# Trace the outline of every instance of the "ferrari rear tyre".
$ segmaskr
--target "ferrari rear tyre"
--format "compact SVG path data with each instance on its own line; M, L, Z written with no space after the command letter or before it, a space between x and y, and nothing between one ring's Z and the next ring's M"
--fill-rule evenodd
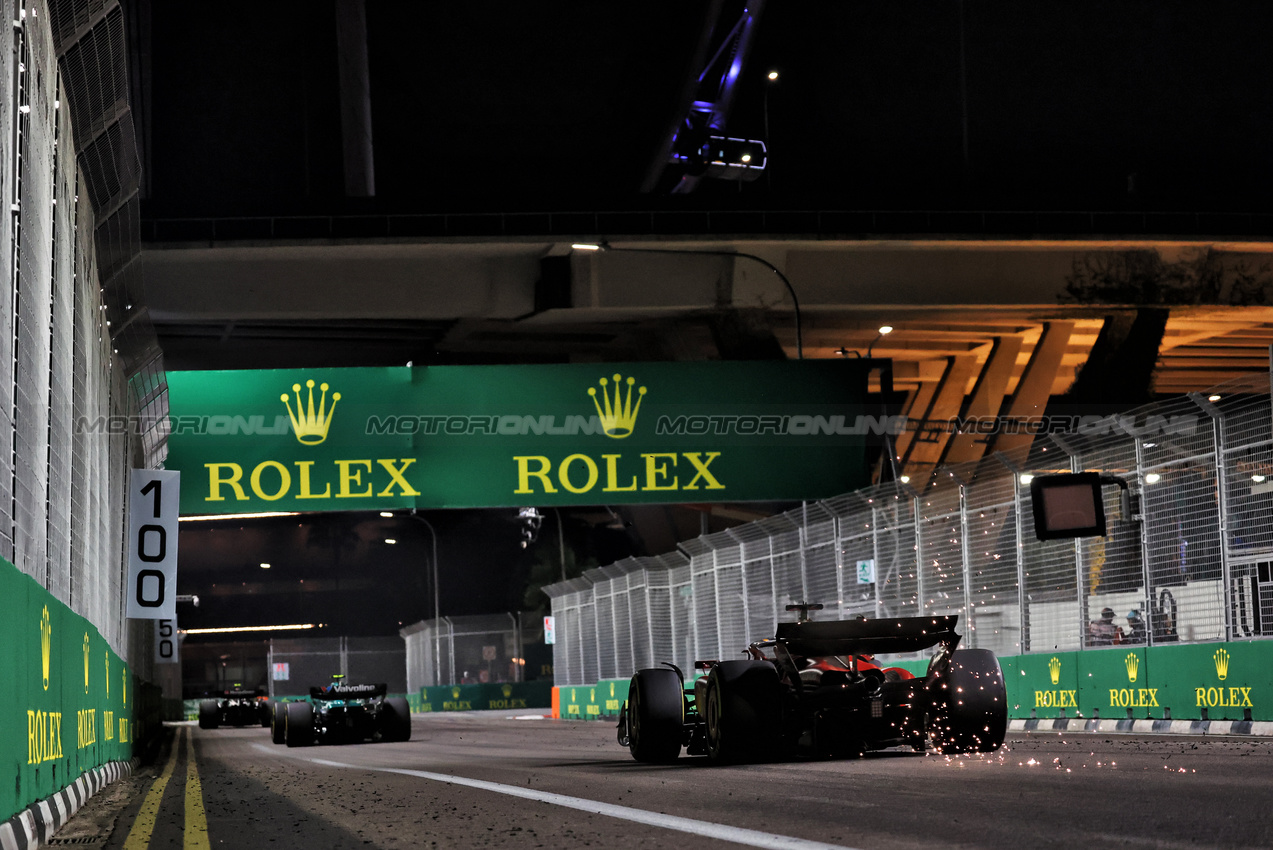
M944 754L991 752L999 749L1004 740L1007 727L1007 702L1005 682L995 654L987 649L966 649L957 651L952 656L948 675L941 680L928 735L930 747Z
M271 739L274 744L285 744L286 714L287 703L279 702L272 702Z
M769 660L722 661L711 669L706 692L706 705L702 710L706 720L708 754L713 761L722 763L754 761L772 757L775 753L780 737L782 687L775 667Z
M267 700L261 702L258 706L260 725L267 728L271 726L272 722L274 702Z
M219 710L217 700L206 699L200 701L199 708L199 715L198 724L200 728L207 729L216 729L219 725L219 719L218 714Z
M409 704L405 698L397 697L384 700L381 710L383 716L381 736L381 741L409 741L411 733L411 721Z
M627 708L629 750L637 761L648 763L665 763L675 761L680 755L684 728L684 692L680 677L675 671L665 668L651 668L638 671L631 680Z
M285 742L288 747L311 746L314 742L314 727L313 706L306 702L294 702L286 705Z

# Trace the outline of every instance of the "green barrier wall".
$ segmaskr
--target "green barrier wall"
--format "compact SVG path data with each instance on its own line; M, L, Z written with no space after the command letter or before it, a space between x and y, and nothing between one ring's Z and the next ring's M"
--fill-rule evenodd
M1011 718L1084 717L1162 719L1169 713L1172 720L1273 720L1273 641L1248 641L1147 647L1128 647L1000 658L1008 687Z
M0 559L0 646L11 661L5 680L6 696L0 709L0 772L7 780L0 783L0 821L7 819L32 802L47 797L75 781L83 773L111 761L133 758L133 707L136 685L126 665L110 648L93 625L72 611L7 561Z
M422 688L412 706L412 711L425 712L485 710L512 710L550 707L552 684L548 680L516 683L494 683L440 686Z

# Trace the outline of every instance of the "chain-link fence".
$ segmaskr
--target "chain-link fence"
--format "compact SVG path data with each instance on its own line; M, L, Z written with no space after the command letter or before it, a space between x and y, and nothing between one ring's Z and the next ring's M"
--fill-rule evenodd
M821 619L959 614L964 646L988 648L1001 655L1085 649L1118 641L1151 644L1273 637L1273 416L1268 375L1255 375L1203 393L1193 393L1118 415L1077 417L1066 430L1038 434L1029 450L995 454L975 463L939 468L927 483L900 482L868 488L684 543L679 552L655 558L628 559L545 588L556 624L555 679L560 686L589 684L665 660L691 670L694 660L737 657L749 641L770 637L789 604L822 602ZM1106 537L1040 542L1035 535L1028 483L1035 474L1098 470L1127 482L1131 500L1106 487Z
M128 107L122 7L71 0L34 4L20 0L0 0L0 14L10 35L9 60L0 64L0 187L4 213L0 220L0 425L0 555L90 622L143 680L152 678L151 624L127 625L123 604L126 485L129 466L155 467L164 457L167 400L160 356L141 292L137 217L139 165Z
M406 652L402 639L395 637L339 637L306 639L271 639L268 655L269 697L307 695L310 687L329 685L336 675L342 675L347 682L358 684L387 683L389 693L407 693Z
M448 617L420 622L399 630L406 644L407 687L412 692L441 684L461 684L491 682L518 682L524 679L524 660L522 630L519 617L511 613Z

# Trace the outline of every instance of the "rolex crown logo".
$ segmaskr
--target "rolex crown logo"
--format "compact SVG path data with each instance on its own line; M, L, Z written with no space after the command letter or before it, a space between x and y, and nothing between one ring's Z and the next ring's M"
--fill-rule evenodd
M636 379L630 376L624 382L621 375L616 373L613 377L613 392L607 389L610 382L605 376L599 380L600 392L594 387L588 389L600 418L603 431L609 438L620 439L630 436L633 431L641 402L648 389L644 386L637 388L637 398L634 406L632 397ZM627 385L625 394L623 384Z
M1128 654L1125 659L1125 666L1128 676L1129 682L1134 683L1137 681L1139 658L1137 654L1133 652Z
M332 393L331 406L327 408L327 392L330 386L325 382L320 385L320 399L316 411L313 393L315 381L311 379L306 381L308 393L307 402L303 403L301 395L301 386L298 382L292 388L295 395L296 409L293 413L290 397L285 393L279 397L287 408L295 436L300 443L307 445L316 445L322 443L326 438L336 404L342 396L339 392Z
M84 674L85 694L89 693L90 665L90 640L86 631L83 643L84 667Z
M511 685L505 684L502 688L502 693L505 698L510 698L512 693L512 689Z
M1058 657L1054 656L1048 662L1049 670L1052 684L1055 685L1059 684L1060 676L1061 661Z
M1220 681L1224 681L1227 677L1230 659L1230 655L1225 649L1220 648L1213 654L1217 675Z
M459 699L461 693L460 688L456 687L452 689L452 695L453 699Z
M48 607L44 606L40 623L41 654L42 668L42 679L43 689L47 691L50 683L51 649L51 625Z

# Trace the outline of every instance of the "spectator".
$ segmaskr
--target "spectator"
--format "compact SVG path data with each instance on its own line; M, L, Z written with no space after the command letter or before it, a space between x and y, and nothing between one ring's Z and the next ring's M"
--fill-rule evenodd
M1124 643L1124 634L1119 626L1113 623L1114 613L1113 609L1107 607L1102 610L1100 618L1089 623L1088 646L1105 646Z
M1127 637L1127 642L1134 644L1145 644L1147 637L1147 628L1141 613L1136 608L1128 612L1127 617L1129 628L1129 633Z

